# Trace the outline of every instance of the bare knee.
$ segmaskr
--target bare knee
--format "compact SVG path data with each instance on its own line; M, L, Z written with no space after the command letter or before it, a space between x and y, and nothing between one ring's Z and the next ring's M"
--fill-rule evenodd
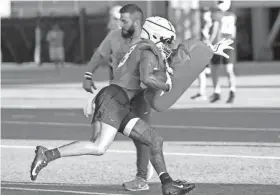
M105 155L105 153L107 149L107 147L102 146L98 146L97 149L97 154L95 155L102 156L104 153Z
M104 145L93 142L90 142L92 143L88 145L87 148L89 151L89 155L94 155L99 156L103 155L106 151L108 147L107 147Z
M226 71L228 75L234 75L234 69L233 64L227 64L226 67Z

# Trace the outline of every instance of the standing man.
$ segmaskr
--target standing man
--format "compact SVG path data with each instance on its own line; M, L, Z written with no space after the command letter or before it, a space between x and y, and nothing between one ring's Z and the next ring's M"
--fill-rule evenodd
M205 8L201 12L202 17L201 40L206 43L210 42L211 30L213 24L212 21L211 12L210 10ZM206 90L207 82L207 72L209 69L209 65L207 65L207 66L200 74L198 78L199 90L199 92L191 97L191 99L202 100L207 100Z
M234 40L236 36L236 15L232 12L228 11L231 5L231 0L221 0L217 1L216 0L218 11L213 13L213 31L210 40L212 43L216 43L223 39L230 39ZM236 54L234 50L228 50L227 53L230 57L227 59L221 56L214 55L212 62L211 69L211 75L214 88L214 93L210 98L210 102L213 103L221 99L221 88L218 82L219 77L218 73L219 65L223 64L225 66L229 85L230 90L228 100L225 102L229 103L233 103L235 98L236 88L236 76L234 72L234 65L236 62Z
M122 26L120 29L115 30L111 30L106 37L102 42L97 50L94 54L89 63L88 73L92 75L97 69L104 60L108 62L111 72L111 76L110 81L114 78L115 71L118 64L124 56L129 50L131 46L137 43L141 40L140 36L144 19L142 10L135 4L129 4L124 6L120 9L120 13L121 17L120 19ZM150 151L146 145L140 144L137 141L133 140L136 147L137 153L137 172L136 176L133 180L123 183L123 187L131 191L139 191L148 190L149 186L147 180L151 178L153 174L153 166L149 163ZM149 105L145 99L142 93L140 93L131 100L131 106L130 108L133 113L150 125L151 109ZM91 87L96 88L91 80L87 80L86 77L83 82L83 87L87 92L92 92ZM117 12L116 14L117 7L111 10L112 17L114 18L111 22L110 27L117 26L112 24L117 22L116 18L119 16ZM138 21L141 25L137 25Z
M122 7L120 5L116 5L112 7L109 12L109 21L107 25L107 29L110 31L112 30L116 30L121 28L121 23L120 18L121 16L120 11Z
M46 38L49 44L49 55L50 61L54 63L56 67L59 71L59 65L63 65L64 61L64 43L63 45L64 39L64 33L57 23L52 28L48 33Z

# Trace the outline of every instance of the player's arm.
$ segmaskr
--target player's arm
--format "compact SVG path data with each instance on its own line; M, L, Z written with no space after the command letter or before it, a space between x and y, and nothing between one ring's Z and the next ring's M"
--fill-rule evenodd
M163 82L156 77L153 73L154 72L154 68L157 67L158 62L156 57L151 51L145 50L141 53L140 60L140 78L143 83L147 86L152 88L159 89L164 91L168 91L169 89L169 85L164 82Z
M218 21L214 21L213 24L212 35L211 33L210 39L209 39L211 43L213 43L218 34L219 28L219 22Z
M103 62L107 59L108 59L108 56L110 56L111 50L111 41L112 35L110 32L102 42L96 52L94 52L94 53L90 61L89 61L87 70L84 75L83 86L84 89L88 92L93 93L93 92L92 88L96 90L97 89L93 82L92 77L94 73L102 63Z
M219 31L220 26L219 17L220 17L219 13L215 12L213 13L212 14L212 18L213 24L212 29L212 33L211 33L209 41L213 44L213 43L217 36Z

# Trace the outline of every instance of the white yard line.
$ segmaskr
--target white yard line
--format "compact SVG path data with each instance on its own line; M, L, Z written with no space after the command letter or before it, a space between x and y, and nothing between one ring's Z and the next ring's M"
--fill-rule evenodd
M107 193L94 192L82 191L78 191L66 190L50 189L31 188L26 188L28 187L23 188L17 187L3 187L2 185L1 189L4 190L10 190L27 191L44 192L53 192L69 194L76 194L93 195L125 195L127 194L123 194ZM51 184L50 186L52 186Z
M238 127L227 127L207 126L197 126L179 125L153 125L153 127L160 128L164 128L164 129L168 128L177 129L192 129L211 130L226 131L230 130L241 131L267 131L280 132L280 128L258 128ZM13 121L2 120L1 123L4 124L23 125L39 125L50 126L79 127L90 127L90 125L89 124L81 123L67 123L55 122L35 121L23 121L11 120Z
M253 159L261 159L276 160L280 160L280 156L265 156L247 155L241 155L223 154L213 154L207 153L209 154L203 153L187 153L169 152L164 152L164 155L177 156L186 156L201 157L205 157L228 158L234 158ZM15 145L1 145L1 148L4 149L33 149L36 147L34 146ZM127 154L131 154L136 153L135 151L131 150L107 150L108 153L114 153Z

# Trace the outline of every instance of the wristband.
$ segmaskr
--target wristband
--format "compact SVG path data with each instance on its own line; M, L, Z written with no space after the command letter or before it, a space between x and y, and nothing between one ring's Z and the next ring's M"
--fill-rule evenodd
M92 80L92 78L93 74L90 72L85 72L84 77L88 80Z

